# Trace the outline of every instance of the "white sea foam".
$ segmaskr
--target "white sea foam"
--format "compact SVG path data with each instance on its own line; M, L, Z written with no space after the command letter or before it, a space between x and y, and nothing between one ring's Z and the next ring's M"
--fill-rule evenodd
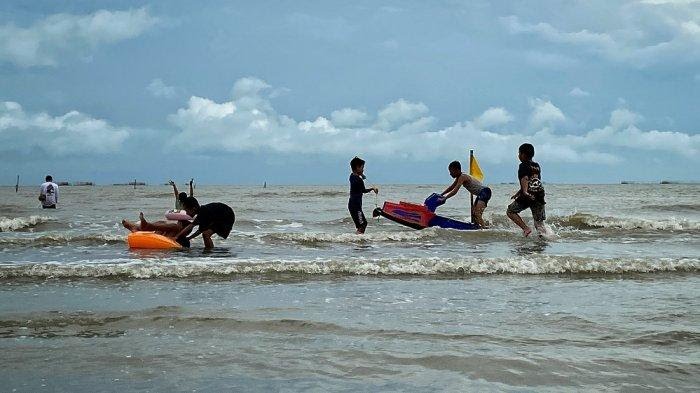
M553 274L611 274L677 272L696 272L700 270L700 258L614 259L538 255L529 257L489 258L399 258L312 260L281 260L265 261L250 259L205 259L174 262L157 259L136 261L124 259L101 263L62 264L52 263L18 265L10 264L0 265L0 279L25 278L122 277L141 279L169 277L183 278L205 276L256 275L266 274L337 275L391 276L404 275L431 276L473 274L523 274L530 275Z
M612 229L635 230L700 230L700 222L691 220L684 218L671 217L663 219L654 220L634 217L608 217L582 213L576 213L571 215L562 217L555 217L550 220L553 223L565 226L570 226L581 229L600 228Z
M10 232L33 227L42 223L47 222L53 220L53 217L33 215L28 217L22 217L12 218L0 217L0 232Z

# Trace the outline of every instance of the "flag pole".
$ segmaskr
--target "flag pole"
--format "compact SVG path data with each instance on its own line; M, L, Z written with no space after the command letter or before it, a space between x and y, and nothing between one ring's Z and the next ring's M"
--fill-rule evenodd
M472 223L474 222L473 209L474 202L474 198L473 194L470 193L470 219ZM473 155L473 151L474 150L470 149L469 162L469 174L471 177L472 173L471 169L472 167Z

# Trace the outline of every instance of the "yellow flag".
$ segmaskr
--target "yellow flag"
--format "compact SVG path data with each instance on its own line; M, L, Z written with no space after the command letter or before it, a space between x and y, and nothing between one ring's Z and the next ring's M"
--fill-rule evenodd
M470 175L480 181L483 181L484 177L484 175L474 155L472 155L470 161Z

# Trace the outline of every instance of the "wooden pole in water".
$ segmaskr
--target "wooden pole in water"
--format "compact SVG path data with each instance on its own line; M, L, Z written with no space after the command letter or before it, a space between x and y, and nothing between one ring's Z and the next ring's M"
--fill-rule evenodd
M136 189L136 177L134 180L133 186L134 184L134 189Z
M470 193L470 219L473 224L474 222L473 210L474 200L474 195ZM471 177L472 173L471 171L473 156L473 151L474 150L470 149L469 161L468 166L469 164L469 174Z
M18 174L17 176L16 189L16 194L18 191L19 183L19 179L20 177Z

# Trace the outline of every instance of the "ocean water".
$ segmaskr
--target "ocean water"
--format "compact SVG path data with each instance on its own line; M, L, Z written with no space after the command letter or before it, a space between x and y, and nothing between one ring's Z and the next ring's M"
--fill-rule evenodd
M484 231L413 230L384 219L371 219L372 208L386 200L419 202L445 185L383 185L377 198L367 193L363 205L370 224L364 236L356 235L347 211L347 186L270 186L266 187L202 186L195 191L201 203L221 201L233 206L238 220L227 240L214 237L215 251L204 253L200 238L187 251L129 251L120 219L136 220L141 210L149 220L161 219L174 202L168 187L62 187L60 208L54 211L39 209L35 188L0 188L0 391L299 391L461 391L698 390L700 375L700 185L634 185L547 185L547 222L554 236L525 238L504 214L514 185L496 185L485 216L492 226ZM459 219L468 217L468 195L463 191L438 210L440 214ZM531 225L529 211L522 214Z

